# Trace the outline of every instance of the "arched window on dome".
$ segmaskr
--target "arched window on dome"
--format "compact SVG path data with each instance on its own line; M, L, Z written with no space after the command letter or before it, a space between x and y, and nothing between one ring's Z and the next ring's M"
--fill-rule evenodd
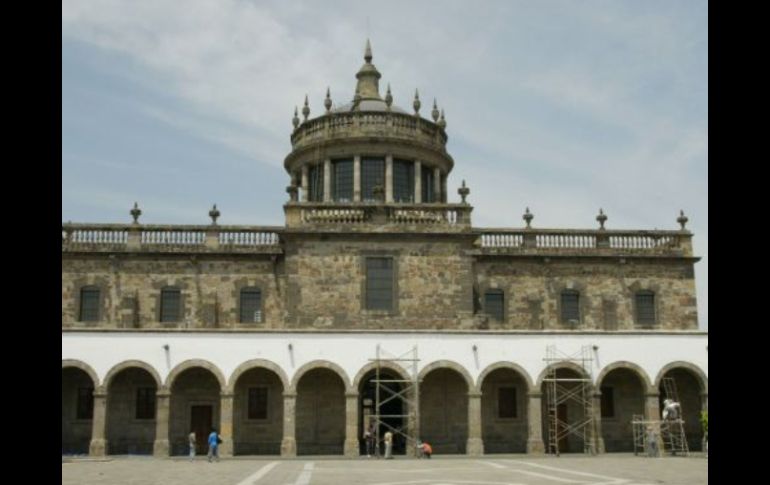
M379 186L384 192L385 186L385 160L382 158L370 158L366 157L361 159L361 192L362 200L366 202L378 202L374 189Z
M397 159L393 161L393 196L394 202L409 203L414 203L414 162L406 160L399 160Z
M427 203L431 203L436 202L435 198L434 187L434 172L432 168L423 166L421 176L422 190L422 202Z
M338 202L351 202L353 199L353 159L332 160L332 195L334 200Z
M318 202L322 202L324 198L323 164L320 164L309 167L309 201Z

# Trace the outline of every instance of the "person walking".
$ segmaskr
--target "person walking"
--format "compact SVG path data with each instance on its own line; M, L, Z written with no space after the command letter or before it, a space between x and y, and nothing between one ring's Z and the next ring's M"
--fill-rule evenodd
M189 451L189 455L190 461L193 461L195 457L196 451L196 433L193 430L188 436Z
M214 459L219 462L218 447L221 441L216 429L213 429L208 438L208 460L210 463Z
M367 455L368 458L371 458L371 456L374 452L375 437L374 434L374 424L370 422L369 428L364 432L364 436Z
M384 435L385 451L385 459L393 459L392 453L393 435L389 429Z

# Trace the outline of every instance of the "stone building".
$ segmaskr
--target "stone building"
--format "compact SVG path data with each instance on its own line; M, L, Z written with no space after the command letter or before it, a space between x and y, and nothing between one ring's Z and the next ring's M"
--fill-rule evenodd
M141 210L135 205L130 224L62 224L62 453L179 455L186 453L187 434L195 429L201 442L212 426L222 431L224 455L359 454L367 415L371 415L377 367L396 393L413 381L409 402L394 399L387 408L409 435L429 441L437 453L545 452L548 442L544 392L550 367L590 382L594 444L599 451L631 451L631 416L659 416L663 377L674 377L680 394L691 449L700 449L699 411L707 406L707 334L698 330L692 245L684 214L678 230L608 230L601 212L595 229L535 229L528 208L519 228L474 228L465 183L459 188L460 202L451 202L446 180L455 163L447 150L447 122L434 102L429 119L421 117L417 92L410 112L394 105L389 86L383 97L368 43L353 102L334 108L327 91L324 112L312 119L306 98L301 115L295 110L290 152L283 163L290 179L283 227L218 225L215 206L206 225L148 225L140 223ZM589 367L543 360L552 344L566 352L591 348ZM380 351L395 355L415 352L414 367L376 358ZM558 411L567 423L583 419L585 410L572 405ZM564 451L584 451L574 435L559 446ZM411 446L398 434L396 451L411 452Z

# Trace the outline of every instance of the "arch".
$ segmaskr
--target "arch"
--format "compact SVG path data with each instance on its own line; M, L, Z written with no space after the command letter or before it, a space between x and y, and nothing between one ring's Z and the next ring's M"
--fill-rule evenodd
M557 370L558 369L568 369L576 372L580 375L585 378L589 377L585 370L580 366L573 362L568 362L560 362L546 367L539 375L537 379L536 385L536 389L541 389L543 382L551 368L555 366ZM594 387L594 383L592 381L591 386Z
M350 381L345 371L338 365L326 360L314 360L303 365L296 371L292 379L290 389L295 392L298 384L303 375L312 370L317 369L327 369L336 373L342 380L346 390L346 392L351 389Z
M640 380L643 386L645 391L652 389L652 385L648 375L641 367L633 363L626 361L618 361L603 367L596 379L596 387L600 388L603 380L605 379L608 374L614 370L621 369L625 369L635 373Z
M106 374L103 385L105 389L109 389L109 385L111 384L113 378L122 371L131 368L139 368L148 372L155 382L158 389L160 389L163 383L158 373L151 365L139 360L128 360L115 365Z
M681 368L690 371L694 375L700 386L700 391L708 394L708 379L704 372L697 366L691 363L683 361L675 361L664 366L658 373L655 380L654 388L658 390L666 373L677 368Z
M361 368L353 379L352 387L357 391L363 382L363 380L366 375L377 367L377 362L370 362ZM397 364L389 362L380 362L380 367L389 370L398 374L401 379L408 379L410 376L406 369Z
M220 384L220 390L224 391L226 388L226 382L224 376L217 366L205 360L199 359L191 359L184 361L173 368L167 377L164 385L167 389L171 389L177 377L185 371L193 368L200 367L212 372L212 373Z
M476 388L480 393L485 378L494 371L500 369L509 369L519 374L523 379L527 386L527 391L530 392L533 390L533 383L531 378L527 371L522 367L512 362L500 361L489 365L481 372L477 379Z
M100 388L100 382L97 374L92 367L85 363L81 361L74 359L62 359L62 369L69 368L76 368L81 370L85 372L91 379L94 385L94 389Z
M238 380L242 375L250 370L260 368L271 371L277 375L281 382L285 392L289 389L290 385L289 379L281 367L271 361L264 359L251 359L241 364L235 369L231 375L226 388L227 393L231 393L235 390L235 386Z
M465 380L469 392L476 391L473 380L469 372L462 366L454 361L446 360L440 360L431 363L422 369L418 375L418 380L423 381L428 374L434 370L442 368L446 368L451 369L459 373Z

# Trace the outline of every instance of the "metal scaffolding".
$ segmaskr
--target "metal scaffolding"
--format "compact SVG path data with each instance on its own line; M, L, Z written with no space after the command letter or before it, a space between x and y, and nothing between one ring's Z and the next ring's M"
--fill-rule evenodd
M375 376L372 381L375 385L375 400L374 413L368 418L375 423L375 452L379 457L381 438L379 434L381 427L385 427L393 433L404 437L407 454L416 449L416 444L419 437L416 433L419 426L419 406L418 353L417 346L402 354L396 355L390 353L383 349L377 343L375 359L368 359L375 362ZM382 407L395 400L401 401L402 414L382 414ZM384 374L392 373L392 367L402 368L409 374L408 379L388 378ZM385 420L400 419L401 426L393 426ZM393 390L393 384L398 384L399 390ZM386 364L396 364L390 367Z
M549 345L546 349L545 361L548 372L544 380L546 388L545 404L547 412L547 432L548 437L547 452L560 456L559 441L571 435L577 436L583 440L583 452L592 454L596 454L595 439L596 433L594 412L592 376L593 358L592 347L588 345L582 347L573 354L567 354L558 350L555 345ZM569 402L575 403L582 409L583 415L581 419L574 419L570 421L566 416L560 416L560 405L565 409ZM565 363L570 363L578 366L583 371L576 377L565 377L556 370Z
M645 453L650 449L649 436L647 432L648 427L652 429L662 445L662 451L667 452L674 456L678 454L685 456L690 455L684 427L683 412L674 379L666 377L662 381L664 392L664 399L669 399L680 404L680 414L677 419L645 420L643 415L634 415L632 421L634 445L634 454Z

